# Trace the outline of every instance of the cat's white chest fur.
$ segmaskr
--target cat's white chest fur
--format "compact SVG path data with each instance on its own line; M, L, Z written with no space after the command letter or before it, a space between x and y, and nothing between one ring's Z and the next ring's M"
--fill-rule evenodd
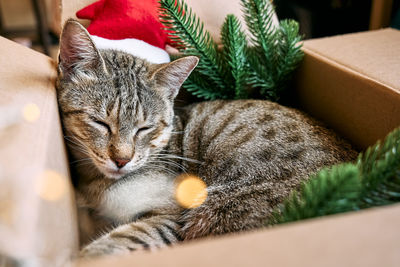
M114 221L121 223L126 223L139 214L160 208L174 207L176 204L174 197L175 186L174 183L174 177L167 174L153 173L148 173L144 175L132 177L116 184L105 191L102 197L100 205L100 211L101 215L105 216Z

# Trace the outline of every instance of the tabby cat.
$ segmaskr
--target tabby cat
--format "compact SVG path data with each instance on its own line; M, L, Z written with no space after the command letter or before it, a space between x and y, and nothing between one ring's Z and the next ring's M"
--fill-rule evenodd
M69 20L65 25L61 35L57 87L58 98L65 134L77 176L77 193L80 206L89 210L94 218L99 218L112 229L85 246L81 251L81 256L88 256L127 252L142 249L158 248L184 240L254 229L265 225L273 209L294 189L311 174L326 166L355 159L356 153L351 146L302 112L267 101L255 100L213 101L194 104L174 112L173 103L180 87L198 63L198 58L192 56L181 58L170 63L156 65L118 50L98 50L86 30L77 21ZM174 199L175 177L184 172L197 175L207 184L207 198L201 206L191 209L181 208Z

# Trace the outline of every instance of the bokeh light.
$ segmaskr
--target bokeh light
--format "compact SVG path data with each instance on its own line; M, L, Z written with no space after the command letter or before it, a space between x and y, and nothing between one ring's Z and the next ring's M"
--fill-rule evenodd
M185 208L195 208L199 206L206 200L207 196L207 187L204 181L194 175L190 175L186 174L178 177L176 181L176 186L175 197L179 205Z
M65 179L58 173L54 171L50 170L45 170L39 177L36 181L35 189L37 194L43 199L49 201L55 201L59 200L66 194L68 185Z
M10 193L5 195L1 195L0 198L0 220L1 224L5 224L6 225L11 226L13 222L12 220L13 216L13 212L15 208L14 205L15 203L12 201Z
M23 114L24 119L29 122L34 122L38 120L40 116L40 111L39 107L35 104L34 103L30 103L30 104L25 105L22 112Z

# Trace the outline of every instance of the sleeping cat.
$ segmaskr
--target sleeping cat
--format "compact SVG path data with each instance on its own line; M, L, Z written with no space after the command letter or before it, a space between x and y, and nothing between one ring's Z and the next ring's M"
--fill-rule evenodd
M88 256L127 252L142 249L158 248L184 240L254 229L265 225L273 209L294 189L311 174L326 166L354 159L357 154L351 146L302 112L267 101L256 100L218 101L203 102L188 106L174 113L173 102L181 85L197 65L198 58L192 56L181 58L170 63L157 65L123 52L112 50L98 50L86 30L77 21L69 20L65 25L61 35L57 87L58 98L65 134L77 176L77 193L80 205L114 227L81 249L81 256ZM207 184L207 197L204 203L197 208L185 209L178 205L174 197L176 176L182 173L196 174Z

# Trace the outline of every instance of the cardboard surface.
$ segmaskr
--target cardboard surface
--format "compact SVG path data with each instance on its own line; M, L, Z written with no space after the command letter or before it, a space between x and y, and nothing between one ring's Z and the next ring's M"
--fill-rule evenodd
M383 138L392 130L400 125L400 77L398 73L400 66L400 31L389 29L377 31L359 33L312 40L304 42L305 57L297 73L295 83L299 101L302 107L312 115L324 121L355 144L359 148L363 149Z
M54 85L56 75L54 64L51 59L41 54L0 37L0 170L0 253L8 254L22 260L28 264L39 264L36 266L60 266L66 262L77 248L75 209L69 179L69 173L65 147L63 141Z
M116 266L120 267L141 266L185 267L224 266L236 267L275 266L284 267L288 266L329 267L345 266L358 267L379 266L392 267L399 266L400 258L400 232L398 228L400 224L400 205L377 209L366 210L356 213L350 213L339 216L333 216L280 226L275 228L234 236L203 240L152 253L134 253L130 256L107 258L86 262L77 263L76 267L101 267Z
M309 40L305 42L304 47L307 51L311 51L352 70L357 72L385 85L390 89L400 92L400 76L398 72L400 68L400 31L395 29L388 28L381 30L357 33L318 39Z

